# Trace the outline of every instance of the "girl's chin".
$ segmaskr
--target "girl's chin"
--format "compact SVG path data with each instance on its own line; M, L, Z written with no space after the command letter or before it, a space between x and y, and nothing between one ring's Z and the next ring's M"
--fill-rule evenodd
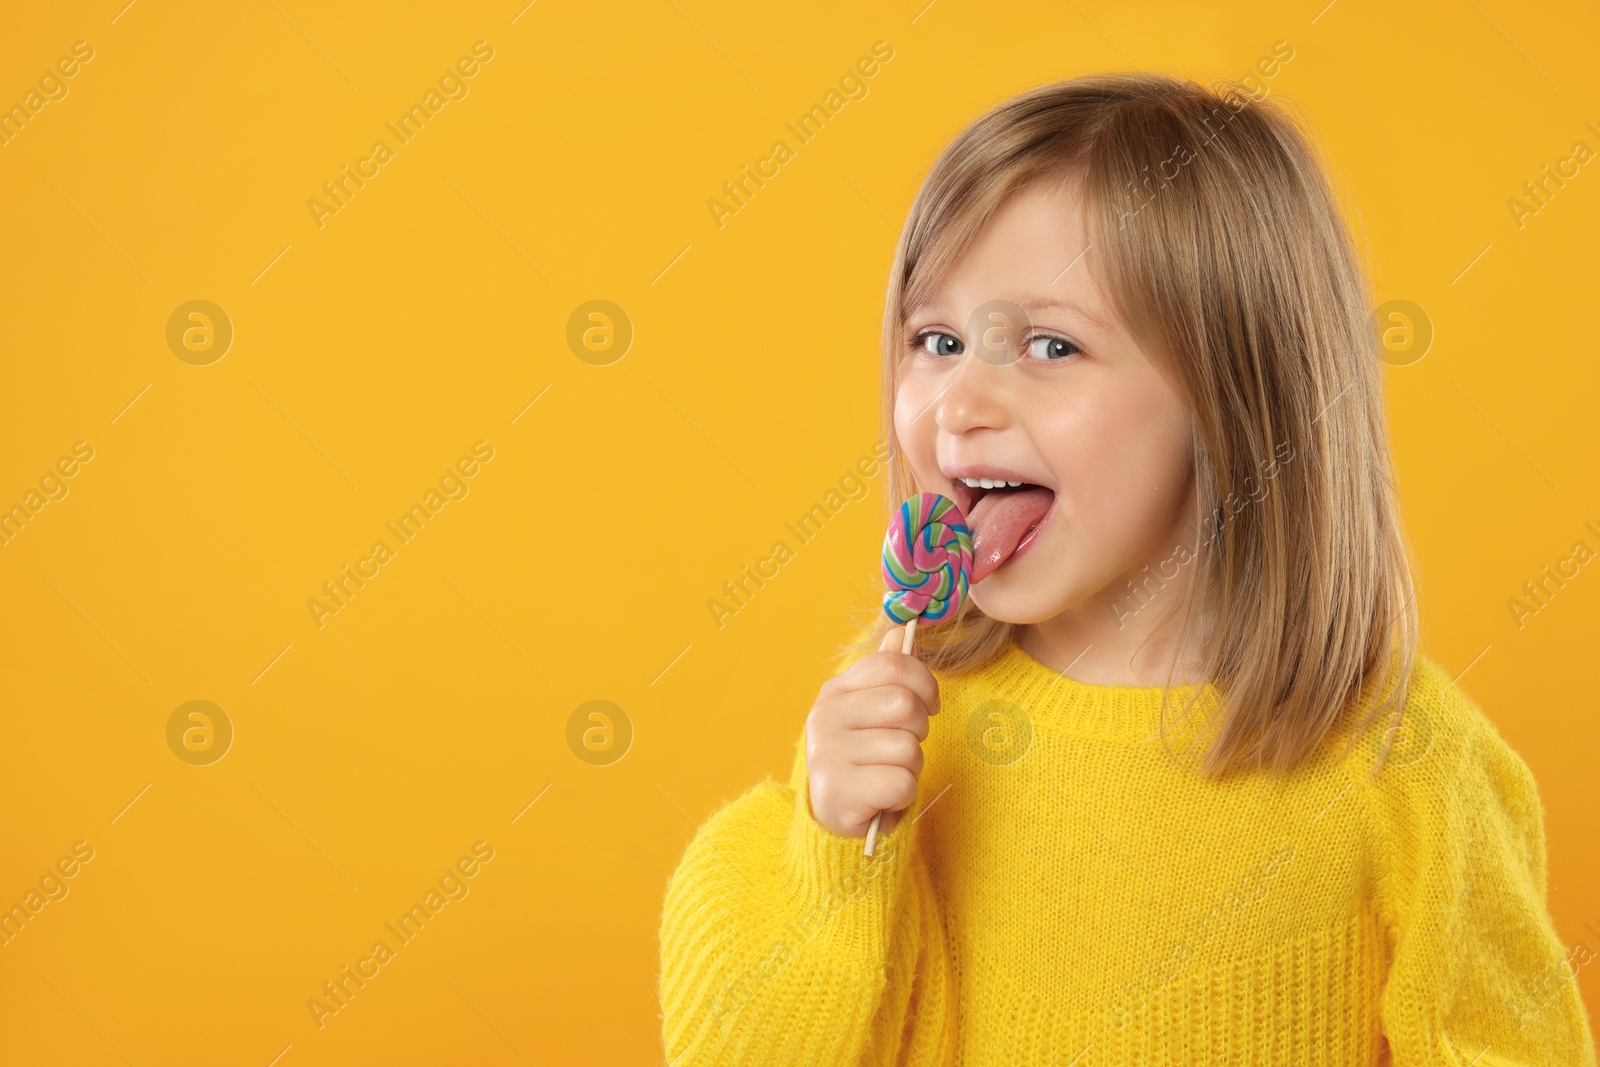
M978 608L987 616L1001 622L1022 625L1045 621L1061 613L1063 600L1037 585L1029 586L1026 582L1008 581L1003 569L988 576L980 583L969 588L969 595Z

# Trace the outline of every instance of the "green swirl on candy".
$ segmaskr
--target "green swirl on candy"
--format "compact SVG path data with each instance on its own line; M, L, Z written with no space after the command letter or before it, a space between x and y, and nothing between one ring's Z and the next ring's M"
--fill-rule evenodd
M973 558L972 542L965 518L955 503L943 495L925 491L903 502L886 534L882 555L882 573L887 589L883 602L884 614L900 625L919 618L919 625L934 625L955 618L968 591Z

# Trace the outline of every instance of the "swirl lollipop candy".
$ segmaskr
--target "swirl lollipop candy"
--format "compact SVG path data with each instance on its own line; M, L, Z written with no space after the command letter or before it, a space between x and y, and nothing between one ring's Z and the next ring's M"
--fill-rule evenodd
M927 627L955 619L967 593L973 562L972 540L962 512L951 499L928 491L904 501L886 533L882 556L882 572L887 589L882 610L893 622L905 624L902 653L911 653L915 628L919 620ZM865 840L864 855L872 856L882 811L873 816Z
M903 502L890 525L883 545L882 572L887 589L882 608L892 621L907 624L904 652L910 652L912 626L920 619L923 625L935 625L955 617L967 592L973 561L972 540L964 517L954 501L936 493L924 492Z

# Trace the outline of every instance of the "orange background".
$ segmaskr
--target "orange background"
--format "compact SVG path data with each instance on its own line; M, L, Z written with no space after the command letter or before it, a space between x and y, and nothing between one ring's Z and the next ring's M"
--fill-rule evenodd
M1587 564L1519 628L1507 602L1600 527L1592 308L1600 181L1588 163L1520 227L1506 203L1581 140L1600 150L1594 10L1528 10L1501 0L1420 4L838 4L781 11L699 1L335 6L286 0L230 5L112 0L17 10L0 36L0 105L22 100L80 39L94 54L0 151L5 227L0 507L20 502L79 440L94 453L0 552L6 631L0 783L0 906L21 900L79 840L94 853L0 953L0 1058L7 1062L256 1064L660 1062L655 935L666 880L697 823L764 775L784 776L830 651L873 606L884 502L877 479L719 628L706 604L830 490L877 441L877 339L887 265L915 187L941 145L979 111L1030 85L1111 66L1240 78L1284 40L1294 53L1265 83L1312 122L1359 217L1381 300L1411 300L1433 325L1432 348L1386 369L1398 472L1419 574L1426 643L1534 769L1547 810L1552 910L1563 940L1600 950L1600 841L1593 643L1600 617L1600 576ZM308 1005L480 841L494 851L450 902L320 1029ZM167 343L168 319L191 299L220 306L235 333L223 358L194 366ZM167 737L174 710L195 699L220 707L234 734L221 760L194 766ZM880 40L894 53L808 145L785 130ZM481 40L494 52L407 144L385 130ZM401 546L386 531L481 441L494 451L412 541ZM632 326L631 345L579 359L567 336L575 309L610 300ZM320 628L306 603L383 538L395 554ZM717 224L706 203L784 138L794 153L746 206ZM307 203L382 138L395 154L321 227ZM615 763L584 763L568 723L588 700L612 701ZM1600 1019L1600 977L1579 978Z

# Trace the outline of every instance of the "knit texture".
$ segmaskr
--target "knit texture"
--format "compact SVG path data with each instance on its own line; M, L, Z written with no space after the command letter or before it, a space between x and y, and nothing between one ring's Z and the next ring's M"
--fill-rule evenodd
M1595 1048L1571 966L1548 913L1543 809L1529 768L1437 664L1420 655L1387 765L1368 778L1389 720L1370 726L1346 756L1338 752L1376 696L1365 690L1318 753L1287 779L1249 771L1210 781L1181 750L1218 702L1213 686L1173 688L1165 747L1157 733L1160 688L1087 684L1056 673L1013 644L999 660L967 676L939 676L943 711L931 719L917 801L868 858L861 838L835 837L810 815L803 729L787 785L768 778L711 814L688 845L666 889L660 930L663 1037L668 1064L853 1065L1380 1065L1399 1067L1595 1067ZM1172 728L1174 714L1198 691L1198 711Z

